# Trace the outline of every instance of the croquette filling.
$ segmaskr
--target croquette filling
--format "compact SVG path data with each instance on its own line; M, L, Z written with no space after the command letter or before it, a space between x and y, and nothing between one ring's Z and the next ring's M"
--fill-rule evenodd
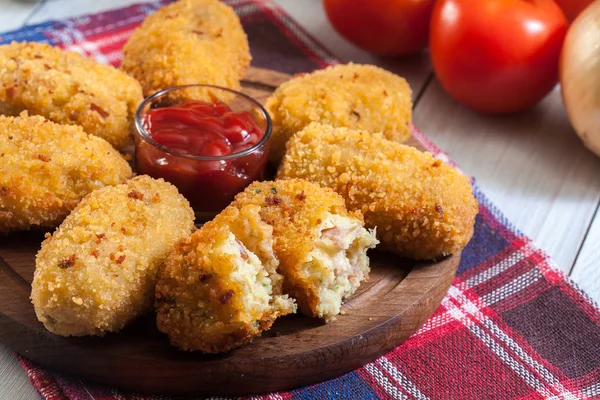
M277 271L278 262L273 250L273 227L260 219L259 210L259 206L248 206L240 209L240 214L245 221L241 233L236 233L246 247L256 254L270 274Z
M243 225L237 227L241 228L235 234L248 253L252 253L256 255L262 264L269 280L270 289L269 294L272 296L270 300L272 311L280 315L284 315L296 312L296 306L295 301L286 294L282 294L283 276L278 273L277 269L279 262L273 251L273 237L272 235L273 227L260 219L259 210L259 206L246 206L239 211L244 220Z
M234 255L235 259L235 267L230 275L231 280L239 284L242 289L239 294L249 316L253 316L268 312L270 309L270 302L272 291L272 284L267 271L263 266L257 256L246 248L231 232L228 237L221 246L220 251L224 253Z
M366 230L357 219L329 214L318 228L320 233L319 237L314 243L314 248L303 268L304 275L318 288L319 302L317 306L317 314L327 319L339 314L343 300L356 291L361 281L365 280L369 271L369 260L366 254L367 250L374 247L378 243L373 232Z

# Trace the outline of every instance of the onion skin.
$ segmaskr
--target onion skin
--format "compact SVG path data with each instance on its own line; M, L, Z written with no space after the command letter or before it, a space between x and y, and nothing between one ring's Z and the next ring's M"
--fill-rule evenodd
M567 34L561 55L560 64L560 79L563 98L569 119L573 127L584 143L591 151L600 156L600 1L594 1L574 21Z

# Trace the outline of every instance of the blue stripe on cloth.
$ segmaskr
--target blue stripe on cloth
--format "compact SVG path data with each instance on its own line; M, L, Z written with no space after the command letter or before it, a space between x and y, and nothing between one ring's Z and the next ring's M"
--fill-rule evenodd
M457 274L459 275L475 267L493 255L498 253L509 245L510 241L497 233L490 225L486 223L484 219L481 215L477 215L475 227L473 236L471 240L462 252L459 268Z
M380 399L369 385L361 378L357 372L353 372L329 381L304 388L295 390L290 393L294 399L299 400L328 399L369 400L378 400Z
M461 259L457 273L457 276L475 267L486 260L495 255L510 245L513 239L522 235L519 231L515 229L505 217L489 200L475 183L473 183L473 193L479 203L479 213L476 217L473 237L463 250L461 255Z
M55 46L56 43L49 38L46 33L56 28L56 23L51 21L33 25L29 25L19 29L0 34L0 44L7 44L17 40L19 42L26 41L45 42Z

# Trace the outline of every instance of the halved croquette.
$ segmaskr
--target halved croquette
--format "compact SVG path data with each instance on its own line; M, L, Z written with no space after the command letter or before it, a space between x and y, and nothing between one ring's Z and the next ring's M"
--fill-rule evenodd
M277 272L277 261L268 246L272 241L271 228L258 218L258 208L250 206L239 210L230 209L179 243L169 257L156 287L157 324L159 329L168 334L172 344L184 350L197 350L207 353L223 352L249 342L269 328L278 317L295 312L295 305L292 299L282 293L282 278ZM267 261L263 264L260 258L250 248L262 255ZM247 247L241 239L246 239Z
M295 298L301 311L305 314L330 320L339 314L343 300L355 292L362 281L367 278L369 271L369 260L366 253L369 248L374 248L377 243L374 233L364 228L362 216L359 212L349 212L346 208L343 198L331 190L303 180L288 180L271 182L254 182L243 192L237 195L231 206L241 209L250 205L260 206L260 218L273 228L273 250L280 262L279 271L284 277L284 292Z

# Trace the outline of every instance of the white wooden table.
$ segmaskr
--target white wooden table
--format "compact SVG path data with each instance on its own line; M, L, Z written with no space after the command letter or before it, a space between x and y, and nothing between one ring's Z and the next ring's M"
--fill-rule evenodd
M332 29L325 16L319 0L274 0L342 60L378 64L406 77L413 88L415 101L414 122L467 173L475 177L479 186L517 228L530 237L553 258L556 264L596 300L600 303L600 266L596 260L600 255L600 159L585 149L571 128L566 117L558 89L554 90L539 106L529 112L505 117L493 117L477 114L456 103L445 94L432 75L430 65L426 54L402 60L382 60L371 56L345 41ZM15 29L25 25L121 7L144 0L44 0L34 1L0 0L0 31ZM38 395L30 384L26 375L10 351L0 345L0 399L38 399Z

